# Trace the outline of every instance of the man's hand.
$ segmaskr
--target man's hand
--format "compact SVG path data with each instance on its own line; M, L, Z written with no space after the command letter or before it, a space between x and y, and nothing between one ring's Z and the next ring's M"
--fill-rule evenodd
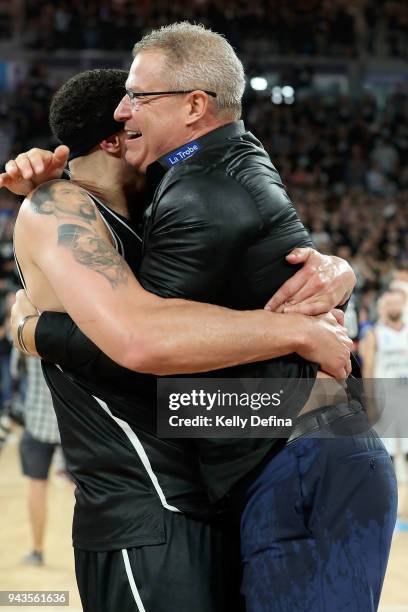
M17 331L20 321L26 316L31 315L35 315L37 319L31 319L27 321L24 327L24 341L26 346L30 353L30 354L37 355L35 347L34 334L35 327L38 317L38 311L32 304L28 298L24 290L19 290L16 294L16 299L11 311L11 331L13 339L13 343L20 351L21 349L17 337Z
M326 313L339 305L344 304L351 294L356 282L356 277L350 265L344 260L338 257L323 255L310 247L294 249L286 258L290 264L303 264L302 268L287 281L280 288L266 305L265 309L275 312L296 313L311 315L317 315Z
M34 148L25 153L18 155L16 159L8 161L5 166L5 172L0 175L0 188L4 187L15 194L25 196L33 190L37 186L49 180L60 178L67 163L69 154L69 149L64 145L60 145L53 152L36 148Z
M346 328L337 321L342 318L337 319L337 312L313 317L305 317L303 323L305 327L306 335L302 345L297 351L299 355L308 360L320 364L321 369L328 374L338 379L346 379L351 372L350 352L353 344L351 339L348 337Z

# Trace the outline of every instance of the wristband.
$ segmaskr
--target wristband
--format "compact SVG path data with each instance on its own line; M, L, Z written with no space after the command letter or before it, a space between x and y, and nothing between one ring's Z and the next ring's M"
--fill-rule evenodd
M17 342L21 351L28 355L30 355L30 351L28 350L23 338L23 332L26 322L30 319L39 317L36 315L31 314L33 315L28 315L22 318L19 323L18 325L17 332Z

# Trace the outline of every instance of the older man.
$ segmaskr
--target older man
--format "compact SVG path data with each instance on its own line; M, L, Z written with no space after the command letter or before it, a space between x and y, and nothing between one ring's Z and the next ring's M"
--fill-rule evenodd
M179 23L148 34L135 48L135 58L127 81L128 93L116 111L116 118L124 122L127 133L127 160L145 172L153 199L147 214L144 252L139 275L144 286L162 296L203 300L244 309L259 307L291 274L284 256L294 246L311 244L264 149L237 121L244 84L243 68L225 39L203 28ZM277 455L274 440L227 441L199 447L201 467L213 499L223 499L240 480L239 503L243 503L242 550L245 566L244 587L248 610L268 610L294 607L312 596L312 606L335 610L342 609L355 580L344 578L341 556L336 553L336 536L340 534L342 551L352 545L357 565L367 563L355 609L374 609L378 600L387 555L395 512L395 501L391 465L378 472L375 480L364 481L367 465L372 465L372 453L385 461L384 449L372 433L368 442L354 440L332 445L307 436L319 424L328 427L340 419L359 420L359 409L342 406L327 406L303 422L288 446ZM124 321L123 333L137 323L127 314L137 306L128 292L118 305L115 319L110 318L111 331L100 326L99 303L105 300L99 287L96 313L75 302L62 287L66 307L97 345L114 353L106 339L112 331L129 343L119 332ZM285 360L267 362L239 370L239 375L273 377L315 377L318 368L291 353ZM318 312L321 307L321 295L316 295L306 267L290 301L303 302L302 309ZM355 525L349 526L336 493L340 485L335 468L341 461L353 475L353 484L346 492L348 510L356 519ZM52 326L53 316L41 316L37 331L37 345L42 355L47 355L49 341L41 330ZM19 160L25 180L31 179L31 163L37 167L38 151ZM355 533L365 521L378 520L380 526L364 537L365 547ZM381 501L367 509L365 502L373 487L382 488ZM43 267L56 287L59 281L54 266L42 260ZM330 487L313 494L319 479L330 480ZM342 587L338 591L328 588L334 579L343 577ZM312 504L308 510L301 505L302 490ZM314 512L322 524L306 524ZM187 366L189 372L199 370L195 361ZM318 512L320 507L331 507L327 516ZM349 294L344 291L335 301L343 302ZM382 558L382 562L367 562L372 555ZM113 305L111 294L106 302L111 313ZM59 260L58 245L53 253ZM51 170L55 159L49 158ZM13 165L6 167L13 175Z

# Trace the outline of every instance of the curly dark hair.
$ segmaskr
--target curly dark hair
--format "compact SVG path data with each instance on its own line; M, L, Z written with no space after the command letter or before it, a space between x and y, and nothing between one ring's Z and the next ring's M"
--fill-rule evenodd
M68 146L71 152L70 159L85 154L105 138L123 129L123 124L115 121L113 115L115 109L119 102L125 94L125 82L128 74L125 70L115 69L96 69L82 72L69 79L55 94L51 103L49 115L49 123L53 134L62 143Z

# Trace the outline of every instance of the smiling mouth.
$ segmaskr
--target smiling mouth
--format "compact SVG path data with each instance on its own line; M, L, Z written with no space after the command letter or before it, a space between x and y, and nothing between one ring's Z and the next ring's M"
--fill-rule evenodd
M141 137L142 135L142 133L141 132L133 131L128 131L126 132L128 139L129 140L133 140Z

